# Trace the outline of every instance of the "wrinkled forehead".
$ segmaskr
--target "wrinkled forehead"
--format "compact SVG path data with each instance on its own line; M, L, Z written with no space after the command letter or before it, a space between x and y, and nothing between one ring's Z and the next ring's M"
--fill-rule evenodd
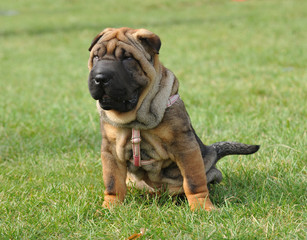
M101 57L105 55L114 56L118 58L122 57L124 54L128 53L132 55L136 59L140 60L145 57L149 61L151 58L150 54L146 51L140 41L135 35L137 31L130 29L107 29L103 31L102 36L95 45L92 50L92 54Z

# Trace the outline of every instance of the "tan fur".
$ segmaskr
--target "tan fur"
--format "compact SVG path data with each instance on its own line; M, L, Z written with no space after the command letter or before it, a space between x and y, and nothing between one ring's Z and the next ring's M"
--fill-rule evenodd
M150 191L157 191L165 188L172 194L178 194L184 192L192 209L203 208L210 211L213 207L209 197L209 192L207 186L205 166L187 113L181 99L177 100L171 107L167 108L167 99L178 92L178 81L174 74L160 63L158 55L154 47L160 41L158 36L144 29L137 30L126 28L106 29L98 35L94 41L89 60L89 69L93 68L92 59L95 54L104 59L116 59L123 49L133 55L141 66L140 81L148 81L141 94L136 108L131 111L123 113L112 110L105 111L97 105L101 117L102 145L101 152L103 168L103 177L106 189L105 190L104 206L108 207L124 200L127 184L140 188L144 188ZM141 148L143 152L143 159L153 159L156 161L148 166L136 167L130 162L131 156L131 128L141 129ZM143 44L144 38L148 44Z

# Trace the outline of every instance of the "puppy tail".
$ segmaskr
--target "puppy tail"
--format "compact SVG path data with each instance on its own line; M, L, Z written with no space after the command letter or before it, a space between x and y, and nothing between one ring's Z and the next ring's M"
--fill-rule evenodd
M215 149L217 156L216 162L225 156L230 155L247 155L252 154L258 151L260 147L260 145L251 145L235 142L217 142L213 144L208 147L212 147Z

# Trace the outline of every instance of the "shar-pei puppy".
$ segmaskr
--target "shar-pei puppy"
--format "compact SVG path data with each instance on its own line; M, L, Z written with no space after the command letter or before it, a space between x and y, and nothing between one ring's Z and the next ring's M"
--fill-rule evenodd
M222 173L217 169L216 164L219 159L230 154L253 154L259 149L259 145L249 145L233 142L219 142L208 146L204 145L194 130L184 104L178 93L179 83L175 75L159 62L160 39L157 35L145 29L115 28L107 28L95 37L89 49L90 53L88 64L90 72L88 82L90 94L96 100L101 122L102 141L101 152L105 189L103 206L108 208L124 200L128 185L151 192L167 191L171 194L185 194L192 210L199 208L207 210L214 209L209 197L208 184L221 182Z

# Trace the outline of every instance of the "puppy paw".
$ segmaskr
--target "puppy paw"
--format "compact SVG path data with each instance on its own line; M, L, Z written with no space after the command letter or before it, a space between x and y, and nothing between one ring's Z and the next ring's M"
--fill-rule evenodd
M113 207L120 204L122 202L114 195L105 195L103 204L102 205L103 208L111 209Z
M214 205L212 203L209 198L208 196L207 198L201 199L194 199L189 201L189 204L192 211L201 210L211 211L215 209Z

